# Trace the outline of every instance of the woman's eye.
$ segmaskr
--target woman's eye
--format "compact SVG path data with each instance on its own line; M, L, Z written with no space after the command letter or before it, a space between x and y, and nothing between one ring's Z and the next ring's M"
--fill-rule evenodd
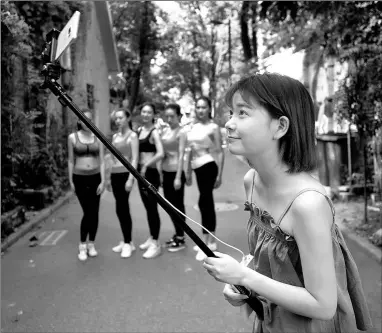
M238 114L239 112L239 116L246 115L247 115L247 112L243 110L239 110Z
M231 119L233 115L233 111L231 109L229 112L228 118Z

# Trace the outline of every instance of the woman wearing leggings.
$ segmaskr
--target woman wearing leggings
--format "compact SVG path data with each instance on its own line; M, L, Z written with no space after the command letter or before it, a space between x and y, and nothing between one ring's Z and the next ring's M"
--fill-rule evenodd
M156 165L164 156L162 143L158 131L154 126L155 116L155 104L147 103L141 107L140 115L141 115L142 126L138 129L139 147L139 162L138 169L143 177L144 176L157 190L159 187L161 182L159 173ZM142 201L145 207L150 231L150 236L144 243L140 245L140 249L145 251L142 257L147 259L157 257L161 252L161 247L159 242L160 220L156 198L153 198L148 190L143 187L142 184L139 184L139 189Z
M79 120L77 126L78 131L70 134L68 138L68 169L70 186L75 192L80 203L83 213L80 229L79 260L84 261L89 257L94 257L98 254L95 248L94 243L98 229L99 217L100 196L104 189L105 179L104 154L103 145L100 144L92 132ZM88 110L83 110L84 114L92 121L92 113Z
M110 171L110 178L107 183L107 187L110 191L110 186L115 199L116 207L116 213L120 223L123 239L118 245L112 248L113 252L120 253L121 258L129 258L135 249L132 239L132 222L129 204L129 198L134 182L134 178L122 164L113 156L109 158L112 161ZM135 169L138 163L139 147L137 134L131 128L130 118L131 116L130 112L126 110L119 110L114 113L114 119L119 131L113 135L112 143L131 164Z
M164 129L161 136L164 151L165 155L161 163L161 168L163 176L163 180L162 185L165 198L171 203L180 211L185 214L184 196L185 178L183 166L186 137L184 132L180 125L181 109L178 104L170 104L165 107L164 116L166 121L169 126ZM175 234L166 244L169 252L176 252L185 248L184 230L175 222L173 217L171 217L175 228ZM182 216L184 223L186 218Z
M218 125L211 120L211 101L206 97L200 97L196 103L195 122L191 126L187 134L187 145L188 149L187 156L188 164L187 162L186 179L187 185L191 185L192 170L194 170L199 191L200 194L198 204L201 215L202 223L203 227L213 234L215 234L216 228L216 215L213 194L213 190L219 187L222 181L222 174L224 162L224 153L222 147L222 142L220 129ZM217 249L217 244L209 233L203 229L202 230L205 242L213 252ZM197 252L196 259L202 261L205 257L205 253L196 246L194 248ZM217 164L211 154L213 150L216 152L217 160Z

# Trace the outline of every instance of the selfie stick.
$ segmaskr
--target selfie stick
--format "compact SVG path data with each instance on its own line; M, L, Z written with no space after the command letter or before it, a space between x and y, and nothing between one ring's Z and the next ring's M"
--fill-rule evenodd
M181 215L158 193L157 189L142 176L125 158L102 133L85 115L72 100L63 88L57 81L60 77L62 70L60 64L55 58L55 53L57 46L57 40L60 33L58 30L54 29L47 34L45 46L42 56L43 67L41 73L45 77L44 82L40 87L42 89L50 88L54 95L58 96L58 100L62 105L70 108L76 115L91 131L137 180L145 189L147 194L151 193L155 198L159 204L174 220L208 257L216 257L210 249L195 233L183 220ZM257 297L250 297L246 301L257 314L261 320L263 317L263 310L261 302ZM250 296L250 292L244 287L235 285L236 289L242 294Z

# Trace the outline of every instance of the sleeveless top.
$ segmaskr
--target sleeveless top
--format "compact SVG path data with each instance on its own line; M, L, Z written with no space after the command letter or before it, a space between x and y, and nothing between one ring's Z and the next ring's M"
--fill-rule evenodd
M170 172L176 172L178 167L179 151L179 138L181 127L176 128L178 129L173 130L169 127L164 129L161 136L164 151L165 155L163 159L162 166L163 171Z
M132 157L132 154L130 137L133 132L134 131L130 131L130 132L124 140L116 142L113 142L114 147L118 149L123 156L130 162ZM112 173L117 173L128 172L128 170L122 165L120 163L113 155L113 159L114 163L111 170ZM115 163L119 163L116 166Z
M94 141L91 143L82 143L79 138L78 131L74 133L75 138L75 142L73 145L73 153L75 158L85 157L89 157L98 158L100 153L100 149L99 142L94 135ZM75 164L73 170L73 174L78 175L94 175L100 173L100 167L99 165L92 169L78 169Z
M209 135L205 130L205 128L198 128L197 124L193 124L187 134L187 141L188 145L192 150L192 158L191 165L192 169L196 169L210 162L215 161L213 157L210 152L210 149L213 148L213 143Z
M273 218L267 211L263 210L252 201L253 186L252 184L251 202L245 201L245 210L250 211L250 216L247 227L250 254L254 256L252 263L254 270L268 277L281 282L300 287L304 287L304 282L301 262L298 247L293 237L283 232L279 226L283 218L290 208L296 198L306 191L314 191L324 195L333 211L332 237L333 251L337 281L338 304L336 313L332 319L327 321L309 318L292 313L262 297L258 296L263 305L264 313L264 321L259 320L256 315L253 327L253 332L282 333L286 332L313 333L357 332L357 328L364 331L372 327L372 324L357 267L353 258L338 227L335 223L335 215L334 206L329 197L315 189L308 188L299 192L287 207L277 222Z
M156 148L155 144L149 142L152 133L155 129L155 126L154 129L153 127L145 138L139 139L139 152L151 152L156 153ZM142 129L142 128L139 128L138 133L138 139Z
M80 140L77 132L74 133L75 137L75 142L73 148L74 155L77 157L98 157L100 148L95 136L94 137L94 141L91 143L82 143Z

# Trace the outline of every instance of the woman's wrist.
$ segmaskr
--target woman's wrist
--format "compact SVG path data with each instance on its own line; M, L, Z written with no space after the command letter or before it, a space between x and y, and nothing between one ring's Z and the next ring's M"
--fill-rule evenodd
M246 267L243 267L243 270L241 278L239 284L249 290L252 295L255 291L249 286L256 284L259 276L259 273L258 273L250 268Z

